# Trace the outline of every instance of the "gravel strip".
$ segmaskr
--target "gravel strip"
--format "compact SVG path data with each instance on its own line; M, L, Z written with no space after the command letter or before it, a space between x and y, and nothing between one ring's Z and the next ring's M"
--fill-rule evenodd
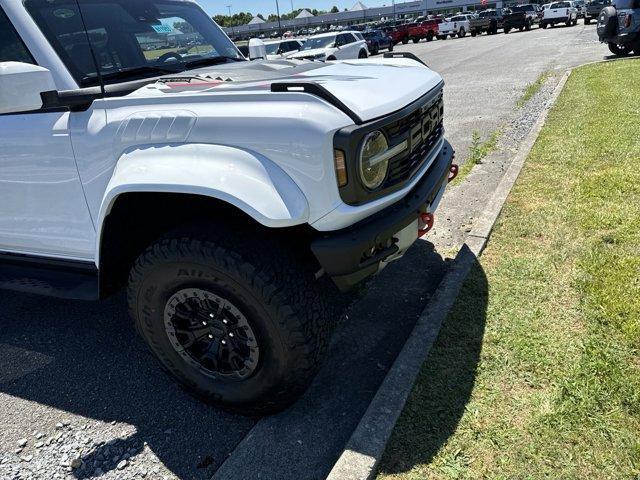
M468 176L458 185L449 190L443 200L436 218L435 228L430 234L429 241L435 244L437 250L452 258L456 255L474 226L474 222L494 192L511 160L547 105L561 76L557 73L550 76L537 93L522 107L516 110L513 119L503 126L496 151L488 155L480 164L476 165ZM457 158L458 163L463 164L465 159Z
M93 478L125 480L146 478L159 479L173 479L177 478L162 465L148 447L146 442L137 438L134 427L125 428L118 432L110 432L101 421L75 424L66 421L57 423L53 429L33 431L29 436L18 440L12 452L0 452L0 480L25 480L80 479ZM108 426L112 429L123 428L114 423ZM165 435L170 436L171 432L167 431Z

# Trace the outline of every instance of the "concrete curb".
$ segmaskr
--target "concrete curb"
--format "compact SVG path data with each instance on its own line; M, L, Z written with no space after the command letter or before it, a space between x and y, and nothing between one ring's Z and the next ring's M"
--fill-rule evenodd
M343 452L328 476L326 480L368 480L375 476L377 466L422 366L439 333L441 326L454 302L473 264L486 246L492 230L532 148L546 120L549 110L555 104L571 73L568 69L557 85L544 111L527 136L487 206L481 215L436 292L423 311L413 331L352 435Z

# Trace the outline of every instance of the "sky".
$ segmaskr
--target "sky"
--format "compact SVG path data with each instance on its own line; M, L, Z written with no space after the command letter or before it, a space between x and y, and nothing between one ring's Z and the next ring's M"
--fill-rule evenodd
M265 16L276 12L275 0L196 0L205 10L213 15L220 14L228 14L227 5L231 5L231 9L232 13L243 12L250 12L255 15L260 13ZM293 0L293 7L296 9L307 7L311 9L326 10L330 10L333 5L338 6L342 11L346 8L351 8L356 2L356 0ZM367 7L373 7L391 4L391 0L361 0ZM291 12L291 0L278 0L282 14Z

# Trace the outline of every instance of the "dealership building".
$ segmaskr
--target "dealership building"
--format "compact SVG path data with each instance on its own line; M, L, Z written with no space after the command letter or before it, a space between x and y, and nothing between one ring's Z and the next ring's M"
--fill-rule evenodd
M300 29L336 25L348 25L388 19L411 17L430 14L446 14L467 11L479 10L485 8L502 8L503 0L493 1L489 0L489 4L483 4L479 1L467 0L421 0L380 7L368 8L362 2L358 2L349 10L336 13L330 13L314 16L304 9L297 18L290 20L282 20L280 25L276 22L265 22L256 16L249 24L225 29L229 35L247 37L277 31L281 25L282 30L296 31Z

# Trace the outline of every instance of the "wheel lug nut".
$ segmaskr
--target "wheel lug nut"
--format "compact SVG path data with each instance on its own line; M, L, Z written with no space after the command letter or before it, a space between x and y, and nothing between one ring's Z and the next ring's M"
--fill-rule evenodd
M234 334L233 333L229 333L229 337L234 337Z
M210 318L214 318L214 314L212 313L210 313L209 316Z
M213 339L215 337L211 334L209 334L208 337L209 339Z
M205 326L207 325L207 322L206 321L202 321L202 325Z
M226 345L226 340L222 340L221 343L224 345Z
M228 322L228 320L224 319L223 322L225 324L229 323Z

